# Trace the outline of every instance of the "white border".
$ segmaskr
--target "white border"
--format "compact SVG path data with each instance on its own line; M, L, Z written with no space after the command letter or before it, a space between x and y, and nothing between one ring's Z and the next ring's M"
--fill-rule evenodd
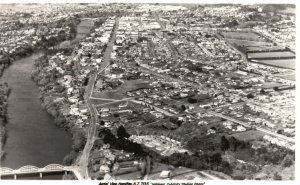
M253 0L249 1L243 0L188 0L142 0L144 1L138 0L82 0L0 0L0 12L1 10L1 4L12 3L69 3L126 3L172 3L203 4L220 4L224 3L241 4L296 4L296 10L299 9L298 6L299 5L297 0L290 0L286 1L278 0ZM252 180L242 181L231 180L217 181L212 181L206 180L200 182L205 182L205 185L222 185L224 184L239 185L242 183L248 185L258 184L259 185L300 185L299 156L299 127L298 123L299 117L299 109L297 105L296 107L296 134L295 138L297 142L296 143L296 158L295 165L296 163L295 181L256 181ZM37 180L10 180L12 181L7 180L0 182L2 184L14 184L29 184L38 185L42 183L45 184L61 184L68 185L81 184L83 183L89 185L98 185L101 181L80 181L76 180L72 181L50 180L49 181L45 180L41 181ZM296 14L296 53L300 52L299 51L298 39L299 33L299 18L297 18L297 12ZM298 96L299 81L297 73L296 76L296 105L300 104ZM298 69L300 61L296 54L296 69ZM172 182L194 182L192 181L169 181ZM154 182L168 182L160 180ZM135 182L133 181L121 181L124 182ZM140 180L136 182L141 182Z

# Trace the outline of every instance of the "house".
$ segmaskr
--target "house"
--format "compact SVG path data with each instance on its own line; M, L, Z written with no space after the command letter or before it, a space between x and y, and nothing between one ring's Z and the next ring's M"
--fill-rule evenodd
M103 112L109 112L109 108L105 107L106 108L101 108L100 110L101 114Z
M154 117L159 118L164 118L164 115L161 113L157 112L153 114L156 116Z
M170 178L171 174L171 171L164 170L160 173L160 177L163 179L167 179Z
M106 165L101 165L99 169L99 172L103 174L109 173L110 171L109 167Z
M119 104L119 108L123 108L127 106L128 105L128 101L124 104Z
M216 133L216 130L214 129L210 129L207 131L207 135L214 134Z
M236 131L241 132L246 131L246 128L240 125L238 125L236 129Z
M101 115L102 119L104 117L109 117L109 114L107 113L102 113Z

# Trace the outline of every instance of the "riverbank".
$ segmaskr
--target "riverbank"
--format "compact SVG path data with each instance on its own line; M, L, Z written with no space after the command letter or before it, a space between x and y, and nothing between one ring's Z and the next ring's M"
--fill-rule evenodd
M2 79L6 80L11 79L8 84L12 84L12 95L9 99L9 123L6 128L1 129L1 136L9 136L4 149L7 154L1 165L10 168L18 168L25 165L43 166L50 163L63 163L65 165L70 165L74 163L80 154L85 145L86 129L82 128L76 125L78 118L74 115L70 114L70 111L74 106L72 102L67 103L69 98L63 98L67 88L60 86L56 79L60 74L61 70L55 70L49 73L46 68L49 64L48 58L59 53L64 55L62 62L72 61L68 57L72 55L75 44L71 44L66 47L51 47L39 49L39 53L35 52L31 55L15 61L4 73ZM83 95L85 90L78 88L78 99L81 100L80 107L84 102ZM68 70L72 72L74 77L76 77L76 67L73 63ZM78 36L72 35L74 41ZM88 119L88 115L84 115L84 119ZM80 25L77 25L76 34ZM4 141L1 145L3 151ZM57 40L56 45L62 40ZM39 155L31 155L36 152ZM60 130L57 126L64 128ZM68 36L62 39L69 39ZM4 152L0 155L5 156ZM35 134L28 134L33 132Z
M90 20L83 20L77 27L77 34L76 38L59 46L58 48L54 47L45 51L45 55L42 56L35 61L32 77L33 81L39 86L39 97L45 110L53 117L57 126L64 128L70 132L72 136L72 150L63 160L63 165L72 165L78 158L86 143L86 129L79 124L84 121L89 122L90 116L84 101L84 87L87 80L88 80L83 73L85 71L78 71L77 63L72 60L73 56L77 54L77 45L75 41L77 42L85 37L93 26ZM87 24L91 28L87 29ZM88 21L88 24L84 23Z
M2 82L0 84L0 162L5 156L5 152L3 151L3 147L6 141L7 134L6 133L7 114L7 108L8 104L7 101L9 94L10 90L7 84L8 83Z
M75 89L75 86L67 88L64 82L66 78L74 79L77 74L74 72L75 64L71 61L67 68L61 68L59 67L51 68L51 64L55 66L61 62L66 62L72 50L68 49L60 50L60 54L56 54L58 49L45 51L47 52L36 60L35 59L34 70L32 73L32 80L36 83L39 88L39 97L43 107L54 119L55 124L59 127L64 128L70 132L72 136L72 151L64 158L63 163L65 165L70 165L74 163L80 151L84 148L86 139L84 129L81 129L76 123L82 118L78 116L79 103L82 107L84 103L83 94L85 89ZM74 89L73 95L71 100L71 95L67 96L69 88ZM88 115L86 113L85 118L88 119ZM67 69L69 69L69 71L61 72ZM70 75L64 75L65 72L66 72Z
M6 68L8 68L15 61L30 55L40 50L45 50L46 48L54 46L66 40L72 39L76 37L77 32L75 28L79 23L81 21L77 18L71 18L64 23L70 27L70 30L67 32L61 32L54 36L50 37L46 37L42 35L40 36L40 40L36 41L35 44L30 45L30 44L22 46L17 50L13 50L8 52L0 51L0 76L1 78ZM4 147L7 136L6 124L7 122L7 108L8 104L7 102L9 90L7 82L0 85L0 161L4 160L5 154Z

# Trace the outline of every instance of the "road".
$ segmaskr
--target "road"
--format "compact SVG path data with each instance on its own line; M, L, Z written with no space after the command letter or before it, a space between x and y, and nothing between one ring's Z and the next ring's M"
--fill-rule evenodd
M208 51L206 47L201 44L194 43L196 44L195 45L199 47L206 55L213 58L215 56L209 51Z
M158 23L161 27L162 29L166 29L165 23L164 25L160 20L158 15L157 12L154 11L152 12L154 17Z
M102 107L103 106L112 104L121 102L128 101L132 100L134 98L123 98L125 99L118 100L114 100L110 102L99 104L95 105L94 104L95 108Z
M89 155L91 150L92 149L96 132L96 123L98 123L98 120L97 111L93 104L92 105L91 99L92 93L94 89L94 85L96 81L98 74L104 71L110 64L111 52L112 52L114 43L116 39L116 34L119 24L119 18L116 18L115 26L113 30L112 36L110 40L104 53L103 60L103 62L101 66L97 72L91 75L89 79L88 85L87 85L84 97L86 101L88 109L91 115L91 121L90 126L88 129L88 134L86 144L82 152L82 154L78 163L79 169L78 171L84 179L90 179L88 172Z
M203 171L199 172L201 173L205 176L212 180L221 180L221 179L217 177Z
M170 117L176 116L176 115L169 112L163 109L157 107L150 104L146 103L145 102L132 99L131 101L130 99L131 102L139 104L144 104L154 108L155 110L164 114L168 116L172 116Z
M169 47L172 51L173 55L172 53L172 57L175 59L178 59L179 55L175 47L171 42L169 38L167 36L165 32L163 34L164 39L165 38L167 43ZM157 12L152 12L154 17L163 30L167 29L166 28L165 24L160 21L159 16Z

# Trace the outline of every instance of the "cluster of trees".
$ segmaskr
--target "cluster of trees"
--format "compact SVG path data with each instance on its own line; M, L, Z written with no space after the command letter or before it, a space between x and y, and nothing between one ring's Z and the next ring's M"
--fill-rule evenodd
M232 136L228 139L224 136L221 137L220 148L223 152L224 151L228 150L235 151L243 149L250 148L251 146L250 142L247 142L239 140Z
M126 129L122 126L120 126L117 130L117 137L112 133L110 129L106 128L101 128L98 135L103 141L104 144L109 144L110 146L119 150L123 150L134 154L139 157L145 157L149 155L150 156L156 159L159 159L159 154L157 154L154 152L148 149L137 143L131 141L126 138L129 138L130 136L131 135L127 133Z
M234 137L228 137L217 135L203 135L205 136L200 136L190 139L187 143L187 147L196 154L196 158L198 156L205 159L205 161L198 160L199 162L195 163L196 166L192 166L193 168L196 167L196 169L210 169L220 171L230 175L235 167L234 164L229 164L228 162L221 159L222 154L223 154L227 151L233 152L237 156L240 160L244 154L246 159L248 156L251 161L251 156L255 154L249 150L251 150L251 143L239 140ZM189 161L197 160L194 156L194 158L184 160L186 167L190 167ZM201 154L199 156L199 150ZM216 162L210 162L214 160ZM184 165L181 162L180 165ZM187 158L189 157L184 157Z
M180 120L176 117L169 117L169 121L172 123L173 123L179 127L182 125L183 121L184 120Z
M169 122L165 120L161 121L159 121L152 123L148 124L147 127L148 128L163 130L174 130L178 128L178 125L175 124L171 122Z
M96 144L99 149L103 144L108 144L113 148L120 150L123 150L132 153L134 153L135 157L136 158L140 159L140 166L139 164L138 169L140 172L142 177L148 174L149 174L152 169L153 165L153 159L160 161L161 159L160 155L151 150L150 150L143 146L137 143L133 142L127 139L131 136L130 135L123 126L119 126L117 130L117 134L116 132L117 137L112 133L110 129L106 128L100 128L99 132L99 136L101 139Z
M285 149L286 148L275 146L277 145L272 145L268 146L261 146L260 148L256 149L255 153L257 157L256 160L257 162L277 165L281 165L283 167L289 167L294 164L295 158L295 154L293 151Z
M0 117L5 124L7 121L7 107L8 105L7 100L10 90L10 88L9 88L7 83L5 82L1 84L0 85Z
M205 151L219 151L220 149L220 140L218 135L205 135L201 136L197 136L190 139L187 143L187 147L191 150L195 152L200 151L198 150Z
M188 103L192 103L191 104L200 102L205 101L205 100L210 98L211 97L207 94L198 94L200 95L196 95L192 97L189 97L187 100Z
M162 160L163 163L166 163L172 165L176 167L183 166L189 168L200 170L208 170L208 169L212 170L221 171L225 173L229 174L233 171L229 163L225 161L222 161L222 157L220 152L213 152L211 153L205 153L203 154L195 153L195 155L191 155L179 153L175 153L168 157L164 157Z
M69 129L72 135L73 144L72 148L74 149L64 159L63 161L65 165L71 165L75 161L77 157L79 152L84 148L86 141L85 135L82 130L73 124L78 120L75 116L69 115L65 116L61 110L68 110L69 104L64 100L65 96L65 88L58 83L57 84L57 79L61 77L58 71L54 70L50 73L46 71L46 68L49 64L48 57L58 52L57 48L45 51L45 55L44 55L37 59L34 66L34 71L32 74L32 79L38 84L40 91L40 97L42 101L43 106L49 114L53 116L57 125ZM69 53L72 51L67 48L60 51L63 53Z
M10 90L7 84L7 83L4 82L3 84L0 84L0 161L4 156L5 154L3 150L4 143L6 142L6 127L5 127L7 120L7 107L8 105L7 100Z
M8 52L0 51L0 77L1 77L5 68L9 66L14 59Z
M74 126L70 129L72 134L72 139L73 143L72 148L73 149L63 160L63 164L66 165L72 165L76 160L79 153L79 152L83 150L86 143L86 138L82 130L76 126Z

